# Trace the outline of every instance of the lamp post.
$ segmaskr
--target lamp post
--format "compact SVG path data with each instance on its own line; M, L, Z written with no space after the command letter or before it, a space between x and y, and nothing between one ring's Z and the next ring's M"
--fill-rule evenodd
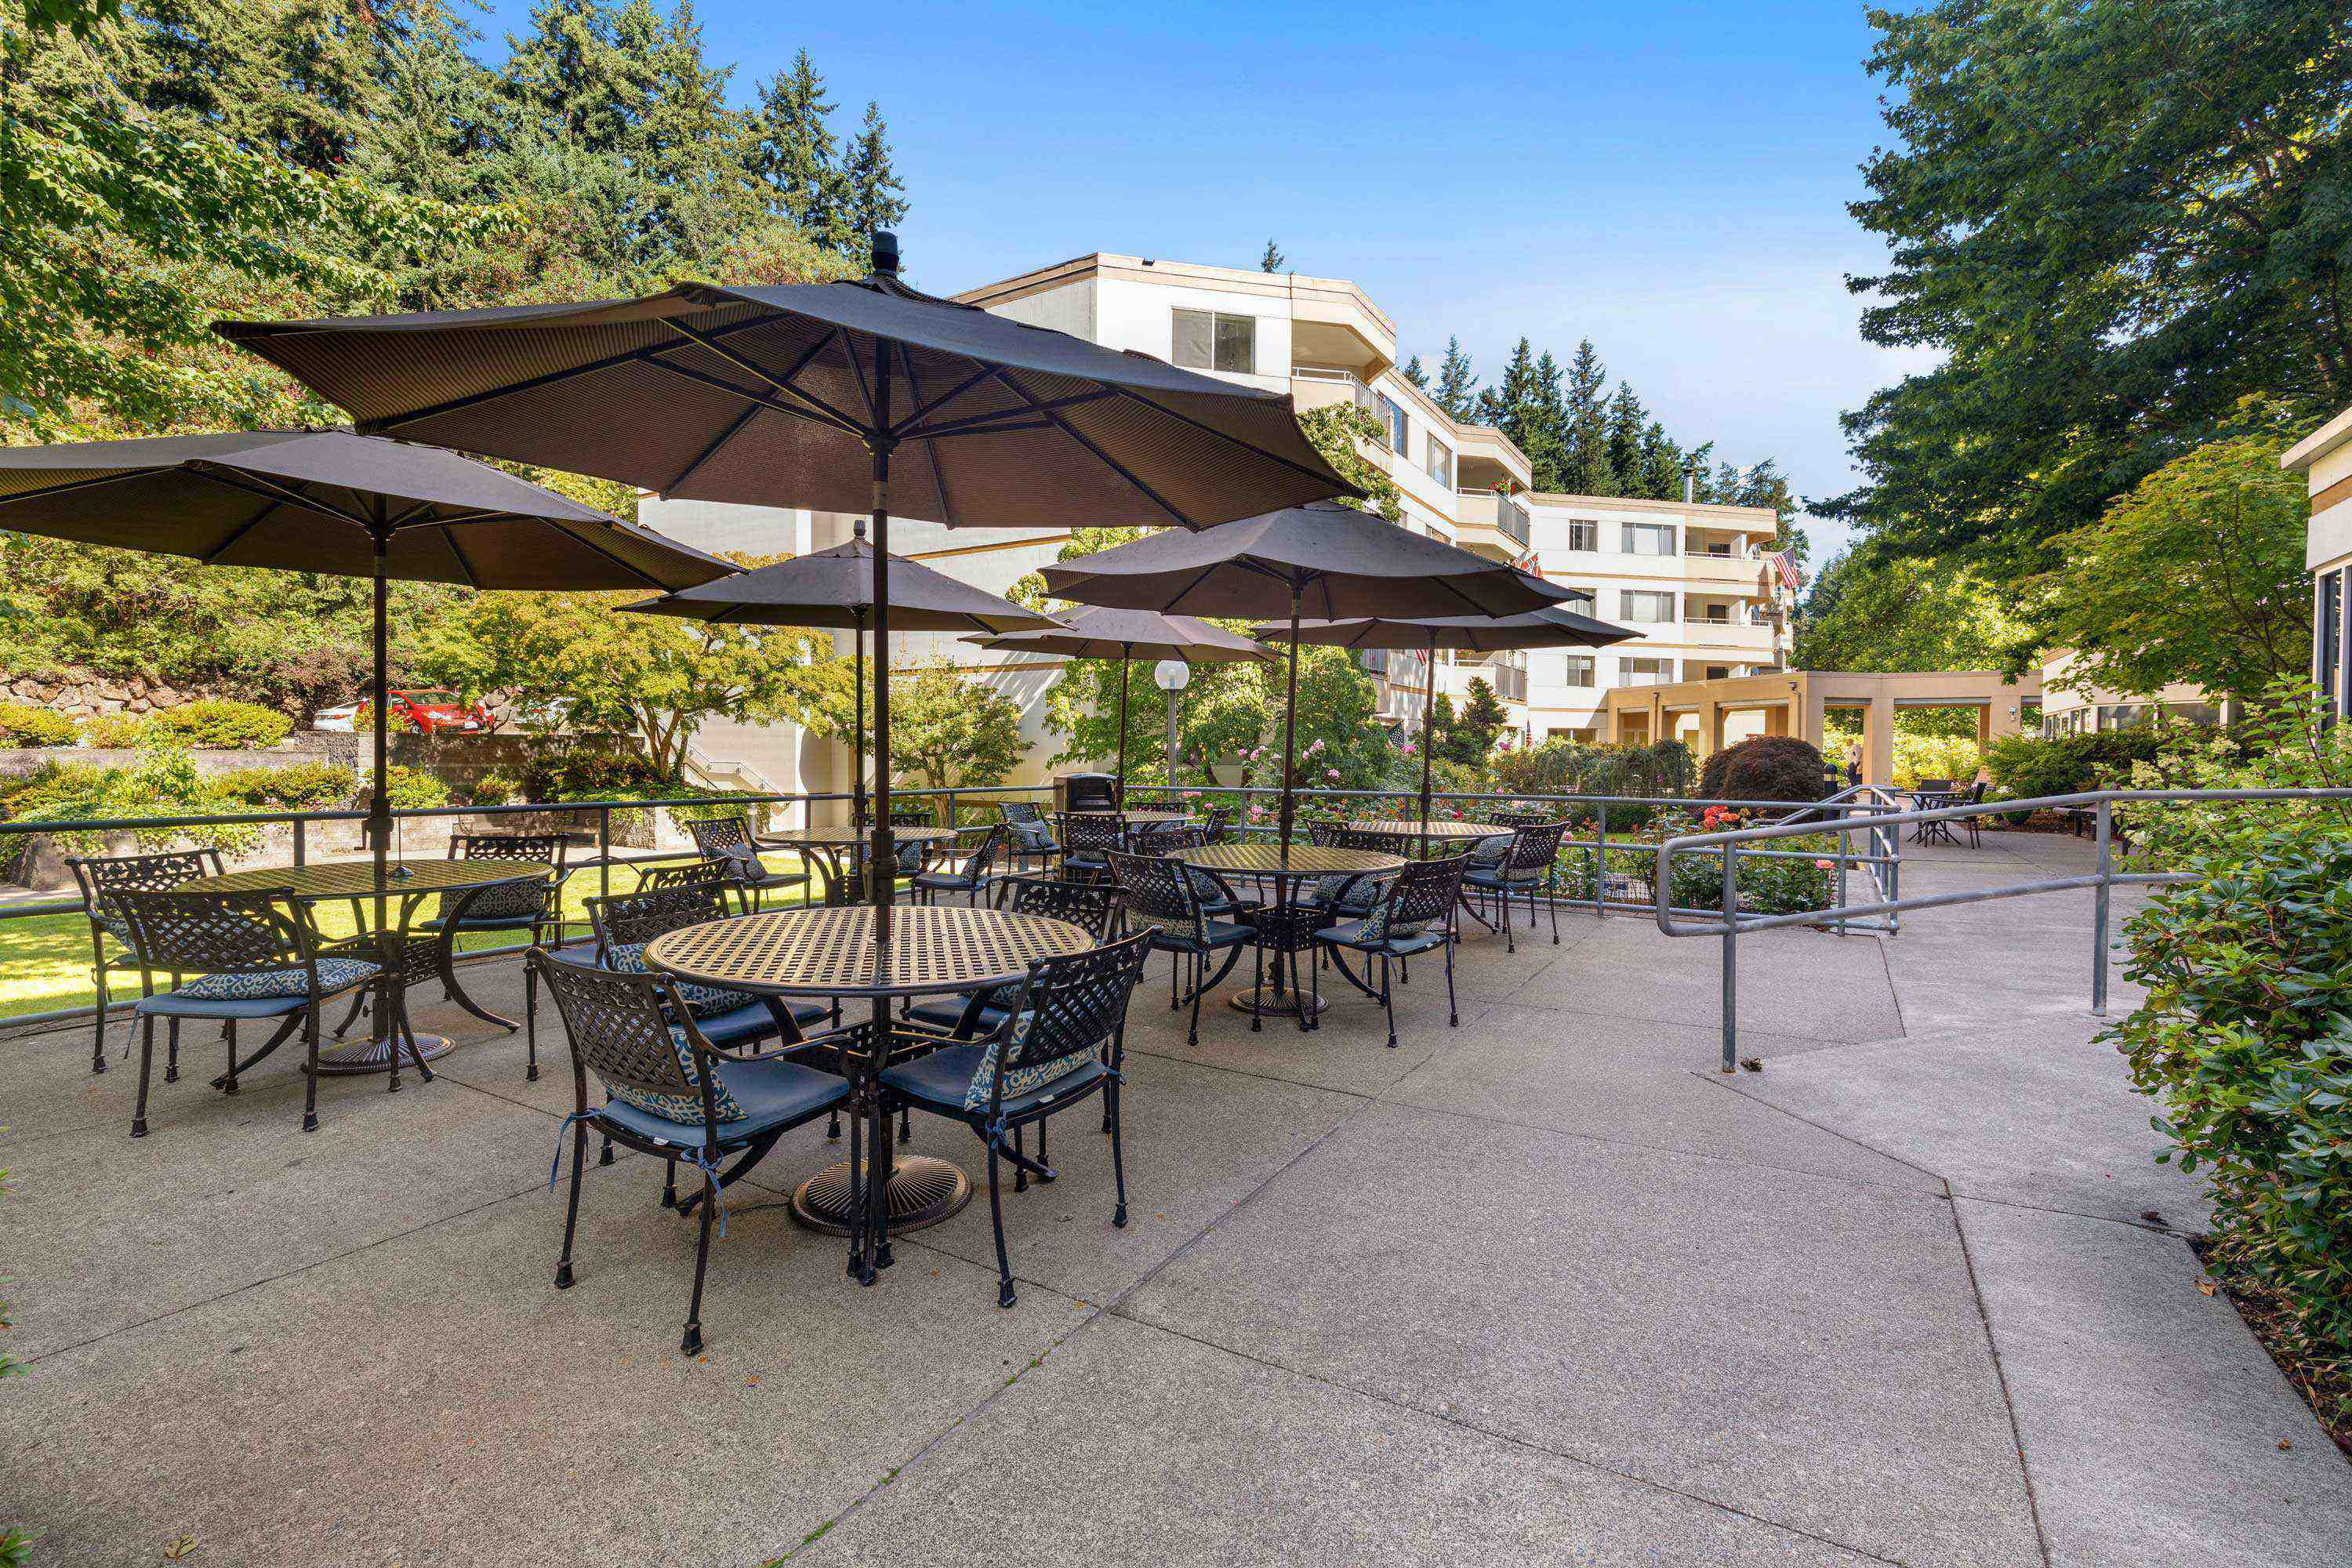
M1179 694L1189 685L1191 667L1185 660L1171 658L1159 661L1154 669L1154 681L1167 695L1167 741L1166 765L1168 787L1172 792L1177 788L1178 724Z

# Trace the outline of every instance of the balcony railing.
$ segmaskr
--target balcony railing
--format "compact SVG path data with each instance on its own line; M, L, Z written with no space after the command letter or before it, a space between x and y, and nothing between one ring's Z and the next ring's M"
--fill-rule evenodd
M1531 519L1527 510L1514 500L1492 489L1457 489L1457 511L1463 526L1485 526L1496 528L1521 549L1528 548L1531 541Z

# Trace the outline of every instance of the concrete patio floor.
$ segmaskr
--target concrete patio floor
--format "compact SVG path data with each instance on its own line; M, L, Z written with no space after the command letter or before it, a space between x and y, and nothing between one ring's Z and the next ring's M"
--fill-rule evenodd
M308 1137L290 1052L218 1095L214 1043L192 1032L182 1081L154 1086L152 1138L126 1138L137 1064L91 1077L85 1028L0 1043L0 1260L28 1374L0 1387L0 1518L43 1526L35 1563L152 1563L188 1536L194 1563L1141 1563L2334 1564L2352 1556L2352 1471L2225 1301L2197 1289L2198 1185L2152 1160L2158 1138L2087 1011L2089 893L1920 913L1894 939L1785 931L1742 941L1741 1047L1764 1070L1717 1075L1717 942L1666 938L1643 921L1562 912L1561 937L1473 938L1461 949L1462 1025L1449 1030L1438 973L1417 967L1389 1051L1373 1005L1344 990L1317 1034L1211 1009L1189 1048L1156 960L1132 1014L1127 1152L1134 1223L1113 1230L1108 1147L1079 1111L1054 1131L1061 1180L1005 1200L1020 1305L998 1310L986 1202L899 1242L898 1266L868 1290L844 1278L840 1244L793 1226L782 1195L832 1155L818 1124L791 1137L733 1196L704 1309L707 1352L677 1356L695 1229L658 1207L658 1170L636 1158L589 1173L573 1290L551 1289L563 1207L545 1182L572 1084L559 1027L542 1036L542 1081L524 1082L522 1040L420 999L419 1025L463 1038L432 1086L330 1079ZM1988 885L2083 868L2084 843L1996 832L1980 847L1912 851L1906 892ZM916 1147L982 1169L962 1130L919 1121ZM518 969L499 963L482 989L520 1002Z

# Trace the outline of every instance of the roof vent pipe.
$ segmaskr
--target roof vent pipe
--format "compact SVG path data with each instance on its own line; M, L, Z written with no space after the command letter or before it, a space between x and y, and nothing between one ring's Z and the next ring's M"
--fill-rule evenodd
M1685 504L1693 504L1696 500L1696 468L1689 468L1685 469L1682 498Z
M877 229L871 237L871 270L878 276L896 277L899 271L900 257L898 238L894 232Z

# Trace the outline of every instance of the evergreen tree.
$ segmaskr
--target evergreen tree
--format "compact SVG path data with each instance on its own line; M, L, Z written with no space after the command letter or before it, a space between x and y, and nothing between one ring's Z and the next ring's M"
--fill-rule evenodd
M1636 496L1645 494L1643 444L1645 430L1650 423L1648 413L1628 383L1622 380L1607 408L1605 447L1608 465L1617 488L1613 493Z
M806 235L825 244L847 244L853 232L848 222L849 196L840 161L840 147L829 122L834 107L805 48L797 53L791 68L758 86L759 102L752 111L749 163L754 175L767 184L771 205Z
M1415 386L1426 390L1428 384L1428 377L1419 356L1416 354L1411 357L1401 372L1404 378Z
M1566 374L1560 415L1561 484L1569 492L1601 496L1621 493L1616 475L1609 458L1606 372L1591 340L1584 339Z
M1508 714L1490 684L1483 678L1472 678L1463 703L1444 737L1444 756L1472 768L1483 764L1507 722Z
M1457 338L1449 336L1446 352L1439 369L1433 398L1449 416L1458 421L1470 421L1479 409L1475 375L1472 374L1472 361L1461 349Z
M1528 340L1522 336L1516 346L1498 383L1478 395L1478 421L1501 430L1530 458L1538 489L1555 489L1557 453L1540 374Z
M1680 447L1667 435L1662 423L1652 420L1641 434L1638 483L1628 488L1633 494L1661 500L1679 500L1685 456Z
M876 103L868 101L858 136L851 142L841 171L845 195L844 216L855 259L869 249L873 235L878 230L895 228L908 210L902 184L892 165L885 122Z
M1271 274L1284 272L1288 267L1287 258L1278 247L1275 240L1269 237L1260 258L1259 265L1262 272Z

